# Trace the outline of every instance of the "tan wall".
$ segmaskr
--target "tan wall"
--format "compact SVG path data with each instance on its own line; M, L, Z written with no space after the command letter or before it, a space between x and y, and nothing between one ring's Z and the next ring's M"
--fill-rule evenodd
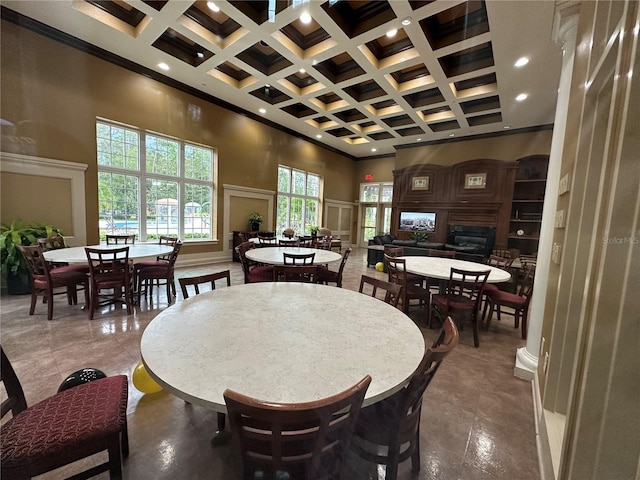
M2 150L87 164L86 180L87 239L90 244L98 241L98 216L95 126L96 116L214 147L218 152L219 168L218 185L231 184L275 191L277 186L277 167L280 163L318 174L324 178L324 197L351 202L357 195L353 190L354 162L350 159L237 114L19 27L3 20L1 42L1 104L2 118L17 124L21 122L19 135L31 137L35 143L25 145L15 142L2 142ZM223 222L223 191L221 187L218 191L218 235ZM184 247L191 253L223 249L220 245ZM230 219L230 225L246 228L246 219ZM18 212L2 210L2 221L9 221ZM244 215L244 207L238 206L233 214ZM47 186L41 194L46 195L54 192Z

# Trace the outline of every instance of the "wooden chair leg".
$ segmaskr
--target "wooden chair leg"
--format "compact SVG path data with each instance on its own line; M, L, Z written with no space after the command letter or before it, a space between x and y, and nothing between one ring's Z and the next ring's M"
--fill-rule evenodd
M47 299L48 303L47 308L47 317L49 321L52 320L53 314L53 291L49 290L47 294Z
M31 295L31 304L30 308L29 315L34 315L36 303L37 303L37 293L35 289L36 288L34 288Z
M121 447L120 434L117 432L109 442L108 451L109 474L110 480L118 479L122 479L122 460Z

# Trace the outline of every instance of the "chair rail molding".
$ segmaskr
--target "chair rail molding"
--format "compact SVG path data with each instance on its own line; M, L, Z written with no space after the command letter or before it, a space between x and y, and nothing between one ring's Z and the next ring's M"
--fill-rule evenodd
M225 256L231 256L231 249L229 246L229 240L232 240L232 232L230 229L230 209L232 197L260 199L268 202L268 206L267 225L274 225L273 207L274 203L275 191L235 185L229 184L223 184L224 195L223 208L223 234L221 238L228 239L222 243Z
M86 218L85 195L85 171L89 168L86 164L33 156L0 151L0 172L14 173L44 177L62 178L70 180L72 212L71 212L74 236L64 236L72 240L71 244L86 245Z

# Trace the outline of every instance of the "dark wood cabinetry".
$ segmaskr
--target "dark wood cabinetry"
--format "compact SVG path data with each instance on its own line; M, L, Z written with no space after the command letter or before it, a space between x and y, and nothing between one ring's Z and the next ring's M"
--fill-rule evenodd
M517 250L522 254L533 254L537 252L541 225L548 165L548 156L543 155L522 158L518 163L518 168L515 176L509 228L508 248Z

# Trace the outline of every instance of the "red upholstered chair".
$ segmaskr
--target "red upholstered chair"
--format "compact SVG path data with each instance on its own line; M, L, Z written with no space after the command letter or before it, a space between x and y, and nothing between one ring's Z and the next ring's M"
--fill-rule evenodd
M367 375L355 385L342 392L328 398L304 403L280 403L256 399L226 389L224 396L231 427L233 447L240 470L238 478L249 479L257 478L302 480L339 479L344 460L348 453L354 427L367 389L372 379Z
M502 257L496 256L498 255L491 254L488 261L487 260L487 265L502 269L508 271L510 270L513 262L513 258ZM483 320L488 306L488 297L489 293L497 291L502 289L498 285L489 283L486 283L483 290L483 296L485 300L483 314Z
M390 257L400 257L404 256L404 249L402 246L396 247L390 247L384 246L384 254ZM425 279L423 276L411 273L406 273L407 283L422 286ZM391 279L389 276L389 282Z
M27 479L50 471L103 451L108 451L108 461L72 478L79 479L91 478L101 472L109 471L111 480L122 478L122 455L128 455L129 451L126 414L128 389L127 376L121 375L95 380L60 392L28 408L20 383L10 362L0 346L1 368L0 373L8 398L2 402L1 411L2 418L11 411L13 417L0 427L0 460L2 480Z
M138 303L140 303L141 295L144 289L146 299L150 291L153 296L153 287L155 282L159 287L162 281L166 286L168 303L172 303L173 299L176 295L176 291L174 274L175 264L183 243L178 239L174 244L172 252L169 254L168 259L159 259L155 261L142 261L134 264L134 284L136 288Z
M472 324L474 336L474 343L475 347L479 347L478 313L480 308L480 303L482 296L482 292L490 271L469 271L451 268L449 281L446 293L433 295L431 299L432 303L432 310L430 319L435 316L441 319L448 317L452 317L458 325L462 325L465 320L470 320Z
M488 330L491 322L494 311L497 311L497 318L501 321L501 313L514 315L514 328L517 328L521 322L522 338L527 339L528 324L527 326L529 305L531 298L533 288L534 270L529 268L525 277L520 283L518 294L514 294L509 292L498 290L490 291L487 296L487 301L483 312L484 330ZM512 308L512 312L508 312L502 311L502 307Z
M436 342L426 350L422 360L406 387L389 397L362 409L355 429L351 447L361 458L386 466L385 480L396 480L399 463L411 458L412 470L416 473L420 468L420 425L421 409L424 393L447 355L454 349L458 342L458 331L451 318L447 318Z
M274 271L273 266L259 265L251 262L246 256L246 252L251 249L256 248L256 245L252 242L248 241L242 243L235 248L239 256L244 275L244 279L245 283L272 282L273 280Z
M109 296L108 304L123 300L126 305L128 314L133 314L133 291L130 264L128 256L129 250L127 246L108 249L84 247L90 269L90 283L91 287L90 304L88 309L89 319L93 319L95 310L104 303L99 300Z
M47 303L47 319L52 321L53 313L53 296L62 293L66 293L69 305L77 303L77 287L80 286L84 289L86 306L89 302L89 277L83 271L79 271L71 266L61 266L57 268L51 268L49 262L45 261L42 248L39 244L27 246L17 246L24 258L30 272L32 280L31 302L29 314L34 314L38 296L43 296L43 300ZM60 288L65 288L65 292L54 292Z
M328 284L329 282L336 283L336 286L342 288L342 282L343 272L348 258L353 248L349 247L345 251L342 258L338 271L334 271L330 270L326 266L322 265L318 267L318 283Z
M67 247L64 237L56 235L51 237L37 239L38 244L39 244L44 252L52 250L62 249ZM57 268L62 266L71 267L67 270L73 270L87 274L89 273L89 267L85 264L79 264L69 265L68 263L56 262L49 262L50 268Z

